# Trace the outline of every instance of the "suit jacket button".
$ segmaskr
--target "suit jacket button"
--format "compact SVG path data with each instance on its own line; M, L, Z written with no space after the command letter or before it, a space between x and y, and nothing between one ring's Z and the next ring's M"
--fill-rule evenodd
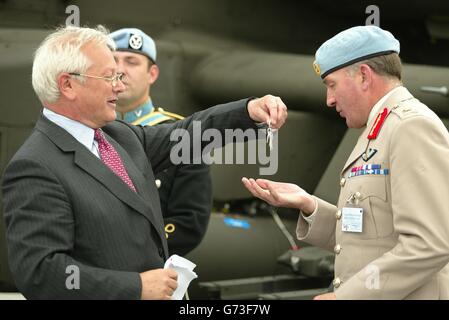
M335 215L336 219L339 220L341 219L342 214L341 210L338 210Z
M157 188L159 189L161 186L161 180L160 179L156 179L155 182Z
M336 245L335 245L334 249L334 253L337 254L339 254L341 251L341 246L342 245L338 244Z
M341 282L340 277L339 279L338 277L334 279L332 283L335 289L336 288L337 288L341 285L342 281Z

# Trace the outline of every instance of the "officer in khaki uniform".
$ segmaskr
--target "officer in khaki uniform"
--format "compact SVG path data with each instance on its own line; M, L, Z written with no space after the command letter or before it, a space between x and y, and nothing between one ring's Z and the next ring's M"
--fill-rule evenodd
M205 165L179 165L163 171L155 176L155 183L158 188L165 225L165 230L170 254L185 255L196 247L201 241L206 231L211 213L212 199L212 188L209 167ZM113 54L118 66L118 72L124 73L123 82L125 86L125 91L119 95L117 106L117 118L136 125L151 126L175 121L183 118L183 117L154 106L150 96L151 86L157 79L159 71L156 61L156 47L154 41L141 30L133 28L124 28L109 34L115 42L118 50Z
M298 222L297 233L299 239L334 252L336 256L335 265L334 292L318 296L317 299L449 299L449 217L446 201L449 191L449 134L441 121L429 108L413 97L401 82L401 65L399 57L399 43L391 33L374 26L352 27L340 33L323 44L316 53L314 68L324 81L327 88L327 103L329 107L335 107L350 128L365 128L340 173L340 194L337 207L309 194L296 185L275 182L264 180L243 179L245 186L255 195L275 205L301 209Z

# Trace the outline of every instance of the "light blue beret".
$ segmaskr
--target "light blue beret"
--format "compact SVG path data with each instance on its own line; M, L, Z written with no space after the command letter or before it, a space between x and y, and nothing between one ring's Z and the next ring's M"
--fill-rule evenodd
M123 28L125 29L120 29L113 32L109 35L114 41L117 47L117 51L129 51L139 53L149 57L155 64L156 60L156 48L155 43L152 38L140 30L136 28Z
M313 65L315 72L324 79L330 73L354 63L380 55L385 55L394 52L399 53L400 49L400 43L391 33L373 25L367 26L359 26L350 28L339 33L332 38L323 43L316 52L315 57L315 61Z

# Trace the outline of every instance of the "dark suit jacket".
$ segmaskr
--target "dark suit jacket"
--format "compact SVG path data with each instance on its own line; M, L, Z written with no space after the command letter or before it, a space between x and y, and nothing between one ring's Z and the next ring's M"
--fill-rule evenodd
M223 132L227 128L247 128L255 127L246 110L247 99L204 110L181 121L155 127L132 126L120 121L114 121L103 128L107 138L118 151L137 190L133 192L108 168L86 148L64 130L44 117L39 119L33 132L8 165L3 179L4 211L10 267L19 290L28 298L50 299L138 299L141 295L140 272L162 267L168 254L158 194L154 181L154 172L160 172L171 165L169 155L176 142L170 141L170 133L177 128L187 129L192 137L192 120L202 120L201 129L216 128ZM66 284L74 274L73 268L79 268L79 289L68 290Z
M183 256L187 254L199 245L207 230L212 208L212 184L209 166L204 164L180 164L182 165L172 166L154 175L159 184L158 188L162 212L164 221L167 228L166 232L169 254L177 254ZM170 123L178 120L173 117L161 123Z
M170 254L177 254L183 256L187 254L199 245L206 233L212 208L212 183L210 173L209 166L205 165L179 165L167 169L155 175L155 178L159 180L161 184L159 189L159 193L164 221L166 226L173 225L175 229L171 232L166 232L169 251Z

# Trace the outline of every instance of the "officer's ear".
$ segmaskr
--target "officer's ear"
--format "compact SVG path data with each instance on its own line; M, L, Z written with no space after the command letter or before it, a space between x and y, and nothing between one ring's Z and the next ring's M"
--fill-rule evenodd
M157 65L156 64L152 64L149 69L149 84L152 85L155 83L159 75L159 69Z
M366 64L361 64L360 67L361 81L361 85L364 90L368 89L372 83L373 74L373 70Z

